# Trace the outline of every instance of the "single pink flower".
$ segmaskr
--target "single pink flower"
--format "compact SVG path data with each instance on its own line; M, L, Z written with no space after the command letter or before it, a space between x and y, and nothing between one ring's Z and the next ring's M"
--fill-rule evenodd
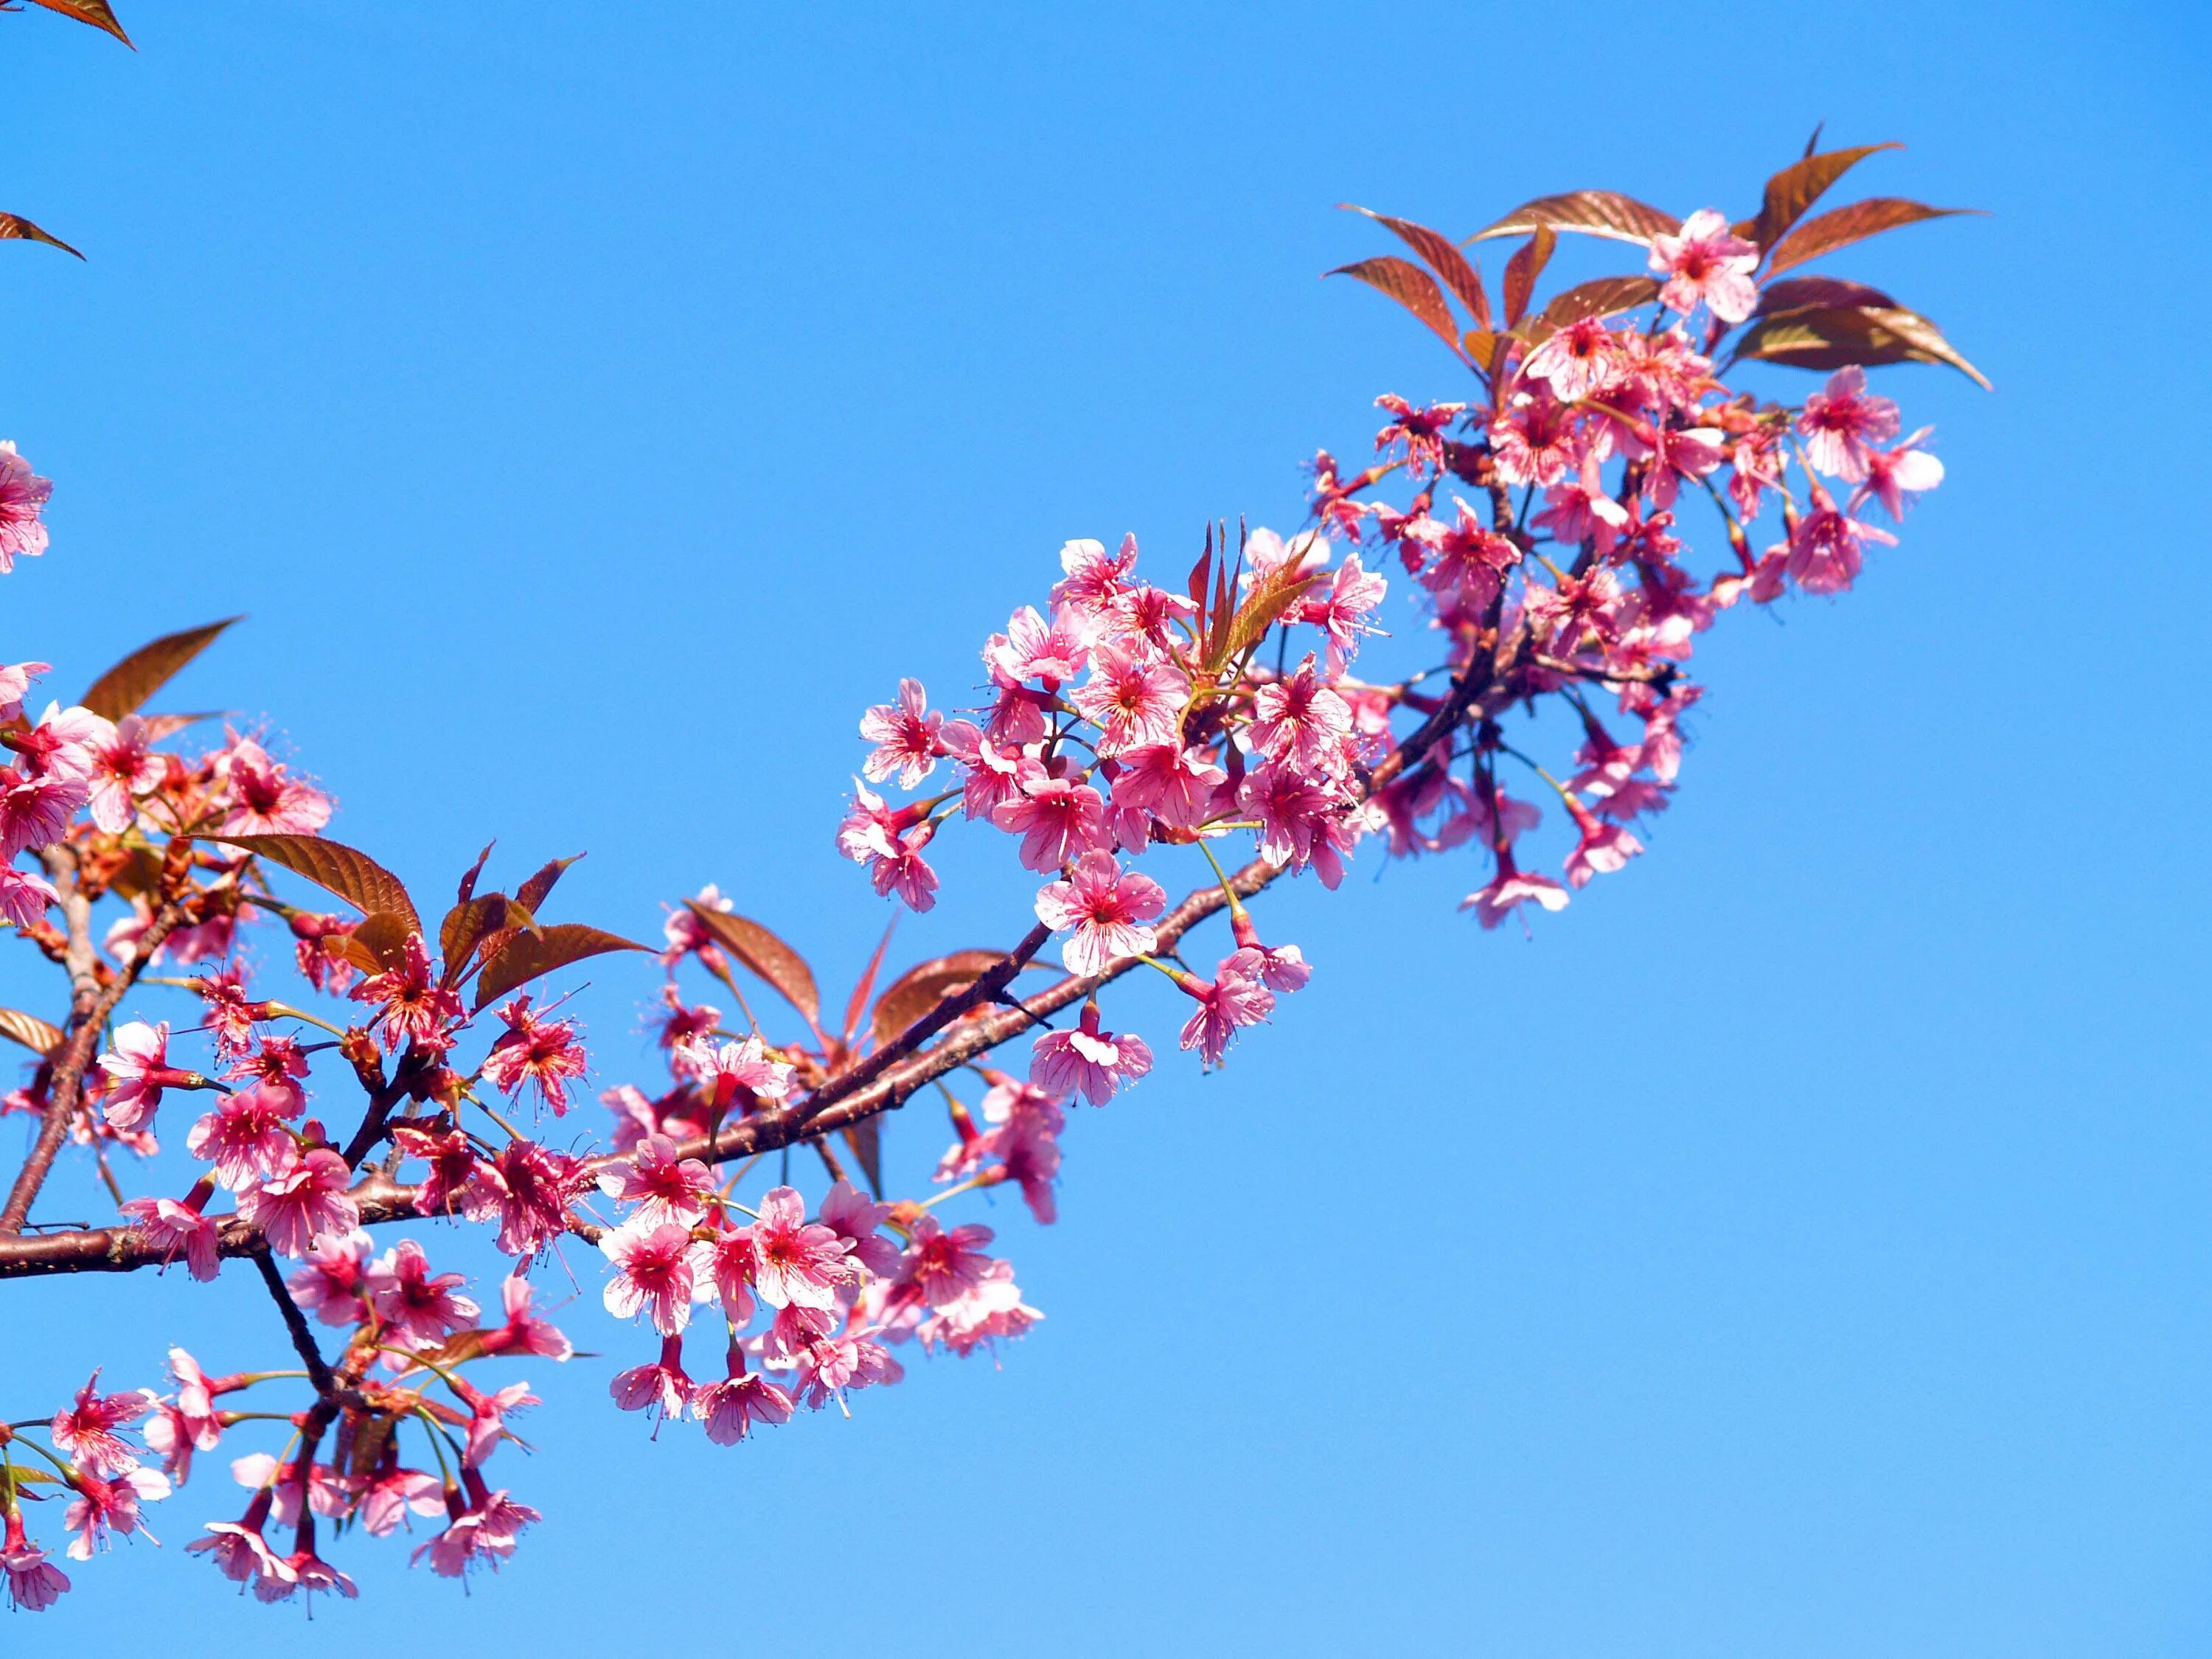
M1179 743L1182 714L1192 692L1188 679L1168 660L1139 654L1118 645L1101 643L1091 653L1091 678L1070 696L1073 704L1099 727L1098 753L1109 756L1145 744Z
M143 1389L99 1395L96 1391L99 1372L96 1368L70 1403L53 1418L49 1428L53 1444L80 1468L98 1475L114 1476L137 1468L139 1462L135 1450L119 1431L147 1414L155 1406L155 1397Z
M1148 1044L1133 1034L1116 1034L1099 1029L1100 1012L1095 1000L1085 1003L1075 1030L1045 1032L1034 1043L1030 1077L1036 1087L1057 1095L1083 1094L1095 1105L1103 1105L1123 1083L1133 1083L1147 1073L1153 1061Z
M853 1271L847 1261L848 1242L829 1226L806 1223L804 1200L794 1188L778 1186L762 1200L758 1220L743 1231L750 1238L754 1257L753 1284L763 1301L778 1310L792 1304L822 1309L834 1307L838 1287L852 1281Z
M1155 945L1154 929L1146 925L1165 908L1166 893L1157 881L1139 872L1124 873L1110 853L1091 850L1073 860L1066 879L1049 884L1040 890L1034 907L1038 918L1057 932L1071 932L1061 957L1072 974L1099 974L1117 959L1148 953Z
M708 1439L718 1445L730 1445L744 1437L754 1423L776 1425L787 1422L794 1409L790 1396L763 1376L747 1374L742 1350L732 1342L728 1351L728 1375L724 1380L700 1386L690 1397L690 1413L702 1425Z
M261 1230L273 1251L288 1256L301 1257L319 1237L349 1233L359 1224L359 1207L346 1190L353 1172L339 1153L322 1146L305 1152L271 1178L245 1189L239 1194L238 1209L240 1218Z
M1805 457L1817 471L1854 482L1866 479L1873 447L1895 437L1902 428L1899 409L1893 400L1867 393L1865 368L1852 364L1833 373L1822 391L1809 395L1794 426L1805 441Z
M1922 494L1940 485L1945 472L1942 460L1921 447L1934 428L1922 428L1890 450L1869 450L1864 458L1866 476L1847 503L1847 510L1855 514L1869 498L1880 500L1893 520L1902 519L1908 496Z
M1492 882L1462 901L1460 908L1474 908L1484 929L1492 929L1523 903L1534 902L1547 911L1559 911L1568 903L1568 894L1559 884L1543 877L1523 874L1516 867L1510 848L1500 848L1498 872Z
M35 475L11 441L0 440L0 575L10 573L17 557L41 556L48 547L48 530L41 520L43 510L52 493L52 481Z
M49 907L59 902L59 894L45 878L0 864L0 919L26 930L38 924Z
M933 1308L945 1308L976 1289L993 1260L981 1250L995 1238L992 1228L976 1224L965 1224L946 1231L933 1215L925 1214L915 1223L902 1267L899 1285Z
M371 1306L382 1322L388 1340L404 1346L433 1346L453 1332L474 1324L481 1311L476 1301L460 1291L465 1276L457 1273L431 1275L422 1247L412 1240L403 1240L369 1267L363 1278ZM406 1363L391 1356L396 1367Z
M1259 951L1239 949L1220 961L1213 981L1203 981L1188 974L1179 975L1176 982L1199 1004L1180 1034L1180 1046L1186 1050L1199 1048L1204 1066L1218 1066L1239 1028L1263 1022L1273 1010L1274 994L1257 978L1261 966Z
M647 1226L632 1222L604 1235L599 1247L617 1269L602 1292L605 1307L618 1318L630 1318L643 1311L663 1337L678 1335L689 1323L696 1289L708 1267L709 1246L692 1240L689 1228L674 1222Z
M896 702L868 708L860 721L860 735L876 746L864 764L863 772L871 781L882 782L896 775L901 788L912 790L930 775L944 749L939 737L945 722L943 715L929 711L923 685L911 678L901 679Z
M698 1224L707 1215L715 1185L711 1170L698 1158L678 1158L676 1142L665 1135L651 1134L640 1142L629 1158L599 1176L599 1188L617 1202L638 1206L625 1221L651 1229L671 1223L687 1228Z
M1746 320L1758 304L1758 291L1752 275L1760 260L1758 246L1732 234L1726 219L1716 210L1702 209L1690 216L1674 235L1661 234L1652 238L1649 263L1650 270L1667 275L1659 299L1665 307L1686 315L1702 301L1714 317L1730 325Z
M182 1252L192 1279L204 1282L214 1280L218 1275L220 1237L216 1224L188 1201L149 1197L129 1200L119 1206L121 1212L131 1217L137 1230L155 1249L163 1251L165 1261L173 1261Z
M4 1540L0 1541L0 1572L4 1577L11 1607L33 1613L46 1610L70 1589L70 1579L60 1570L52 1565L46 1552L28 1540L20 1510L12 1508L6 1513Z
M1289 678L1261 685L1254 694L1250 736L1254 749L1271 760L1293 761L1302 769L1332 772L1340 768L1342 746L1353 730L1350 706L1319 676L1313 656L1308 655Z
M1021 794L994 809L990 819L997 828L1024 837L1018 858L1023 867L1036 872L1052 872L1087 850L1105 850L1108 842L1102 799L1097 788L1061 777L1043 777L1025 785Z
M329 797L305 781L290 777L287 768L273 760L259 744L249 738L239 738L217 764L217 777L228 785L231 804L222 826L226 834L316 834L327 822L333 806Z
M495 1042L482 1066L483 1075L507 1095L512 1097L526 1082L535 1085L543 1101L559 1116L568 1109L566 1082L584 1076L588 1063L573 1022L542 1019L530 1012L530 996L515 998L497 1012L508 1030Z

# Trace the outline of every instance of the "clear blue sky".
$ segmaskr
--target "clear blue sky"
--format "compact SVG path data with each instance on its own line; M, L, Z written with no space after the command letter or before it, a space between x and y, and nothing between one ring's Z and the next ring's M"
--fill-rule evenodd
M1863 169L1864 188L1995 212L1886 238L1846 267L1938 318L1999 391L1931 368L1889 371L1911 422L1935 421L1950 476L1850 598L1717 629L1681 795L1640 861L1523 939L1453 913L1474 866L1437 860L1276 904L1321 974L1218 1078L1179 1063L1071 1128L1059 1227L993 1209L1047 1323L1025 1342L725 1452L609 1410L604 1379L645 1343L579 1309L578 1334L611 1356L540 1376L539 1455L505 1473L550 1518L468 1605L387 1546L345 1548L366 1599L317 1613L240 1603L181 1543L223 1487L219 1465L169 1509L167 1548L95 1563L47 1625L7 1624L0 1650L342 1652L385 1620L562 1655L655 1645L950 1653L1924 1656L2204 1654L2212 1638L2212 1279L2199 658L2211 592L2203 508L2208 32L2193 6L2025 3L1653 11L1649 6L840 8L137 1L137 55L46 15L4 16L6 199L91 256L10 247L1 426L56 480L52 553L9 579L0 658L49 657L65 690L155 632L245 609L253 621L189 674L178 702L264 712L343 800L334 830L434 890L495 832L514 862L587 848L562 914L649 933L663 901L714 879L845 978L883 912L830 843L859 711L905 669L962 688L980 635L1042 587L1061 539L1129 531L1181 562L1208 514L1297 515L1300 457L1364 446L1375 392L1455 392L1434 342L1375 295L1315 274L1382 247L1340 199L1467 231L1531 194L1589 185L1740 212L1820 118L1837 142L1907 141ZM235 1366L280 1345L257 1286L235 1276L8 1288L0 1383L10 1415L107 1359L118 1382L151 1380L167 1340ZM946 903L901 937L913 955L1015 937L1029 887L955 856ZM639 1074L647 969L605 969L586 999L604 1082ZM896 1121L889 1146L910 1176L942 1147L939 1122ZM17 955L0 966L0 1002L46 996Z

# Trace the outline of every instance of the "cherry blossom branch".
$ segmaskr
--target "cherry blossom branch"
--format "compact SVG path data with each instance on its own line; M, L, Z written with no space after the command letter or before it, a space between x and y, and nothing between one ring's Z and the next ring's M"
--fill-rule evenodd
M319 1397L328 1397L337 1386L336 1376L323 1357L304 1316L272 1260L264 1242L249 1252L261 1278L282 1316L290 1340L307 1370L308 1377Z
M181 917L176 904L165 902L140 938L131 961L102 988L96 978L97 956L90 935L90 902L82 895L75 850L60 842L47 849L49 868L55 872L68 927L67 966L72 986L70 1030L55 1060L47 1106L36 1139L0 1213L0 1239L19 1236L65 1137L77 1107L82 1076L94 1058L104 1024Z

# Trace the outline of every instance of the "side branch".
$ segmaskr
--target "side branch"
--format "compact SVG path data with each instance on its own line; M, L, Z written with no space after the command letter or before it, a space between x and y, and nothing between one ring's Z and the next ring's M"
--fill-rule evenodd
M102 988L97 979L97 953L91 937L91 905L80 889L75 851L58 844L48 850L47 861L60 889L68 934L66 962L72 985L70 1034L56 1056L47 1106L35 1142L0 1212L0 1241L19 1235L65 1138L78 1106L82 1077L94 1059L106 1020L134 985L157 948L180 919L174 903L164 903L137 940L130 963Z

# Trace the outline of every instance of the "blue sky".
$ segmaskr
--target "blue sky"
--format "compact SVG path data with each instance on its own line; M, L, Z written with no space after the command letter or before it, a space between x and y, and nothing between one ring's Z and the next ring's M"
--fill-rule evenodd
M1045 586L1061 540L1130 531L1179 570L1209 515L1295 520L1304 456L1364 447L1376 392L1456 393L1435 343L1376 295L1315 274L1385 248L1346 199L1465 233L1530 195L1589 185L1741 213L1821 118L1834 142L1906 141L1862 170L1863 190L1993 210L1888 237L1841 265L1938 319L1998 392L1930 368L1887 371L1910 424L1933 421L1950 477L1850 597L1716 629L1682 793L1643 860L1523 939L1454 914L1474 866L1437 860L1270 899L1321 972L1216 1078L1178 1062L1071 1129L1059 1227L988 1208L1048 1322L1026 1341L726 1452L611 1411L604 1378L644 1342L578 1309L589 1360L539 1376L538 1455L508 1475L550 1517L467 1606L386 1545L348 1551L365 1599L317 1615L239 1602L179 1544L222 1488L214 1468L171 1509L167 1543L93 1565L63 1610L6 1636L191 1656L279 1637L301 1655L345 1651L394 1618L580 1653L651 1639L1054 1654L1434 1651L1522 1656L2202 1654L2212 1638L2212 1244L2196 668L2211 586L2191 450L2205 375L2207 33L2191 8L2142 4L1777 8L1751 25L1642 7L515 8L138 0L136 54L43 15L0 17L10 69L6 200L91 256L10 246L6 434L56 479L52 553L9 579L0 659L48 658L65 690L153 633L242 610L253 618L179 684L176 702L263 714L343 802L334 830L434 891L494 833L514 866L586 848L559 914L649 934L665 902L714 879L844 981L872 945L882 908L829 846L860 709L909 671L953 693L982 634ZM149 1380L168 1340L235 1366L280 1344L257 1285L226 1277L9 1288L0 1382L13 1416L106 1359L116 1381ZM953 855L940 909L901 933L910 956L1014 938L1030 892L1007 866ZM649 969L606 969L584 998L603 1082L641 1075ZM888 1131L893 1164L916 1180L947 1137L914 1111ZM0 1002L53 1001L20 955L0 965ZM1146 988L1129 1005L1161 1036L1173 1010Z

